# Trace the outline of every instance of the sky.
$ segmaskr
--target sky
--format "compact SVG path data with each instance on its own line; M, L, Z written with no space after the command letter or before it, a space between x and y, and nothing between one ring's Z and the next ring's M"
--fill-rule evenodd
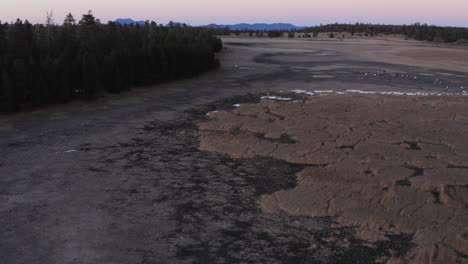
M152 20L164 24L170 21L183 22L191 25L251 23L274 23L278 22L291 23L301 26L307 26L337 22L342 23L353 23L357 22L387 24L411 24L417 22L446 26L457 26L468 27L468 0L303 0L130 0L124 1L118 0L0 0L0 20L4 22L13 21L17 18L26 19L33 23L44 23L47 11L53 10L55 23L61 23L66 14L70 12L78 19L86 12L91 9L96 17L105 22L119 18L131 18L135 20Z

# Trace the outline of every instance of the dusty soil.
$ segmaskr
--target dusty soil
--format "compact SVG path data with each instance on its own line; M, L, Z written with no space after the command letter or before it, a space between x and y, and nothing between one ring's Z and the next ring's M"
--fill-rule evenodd
M455 235L466 212L465 160L463 156L466 136L464 97L450 96L416 98L351 94L347 90L391 92L463 94L468 84L468 69L458 60L436 63L417 57L391 55L402 49L439 49L468 52L461 48L409 41L359 40L329 41L225 38L226 48L220 56L222 69L196 78L152 87L144 87L119 95L109 95L90 102L76 102L0 117L0 254L4 263L376 263L425 256L438 260L448 257L467 262L463 233ZM328 130L312 131L319 134L306 142L325 155L298 155L312 151L309 147L298 148L301 133L288 130L301 128L300 119L288 118L287 134L261 135L278 121L257 124L252 135L234 129L236 136L261 138L265 149L252 147L249 155L214 146L208 151L198 148L205 145L205 132L200 132L197 125L219 118L218 124L226 124L227 117L260 119L260 115L272 115L271 120L281 118L273 113L237 117L236 112L268 103L286 113L297 108L284 106L294 102L267 102L259 99L267 94L300 99L304 111L317 106L319 115L307 115L322 124L335 120ZM396 201L401 197L408 198L403 202L416 201L436 214L432 234L426 227L431 224L421 223L422 231L418 232L411 217L403 216L397 219L391 211L401 207L410 215L413 209ZM375 211L376 219L365 218L375 213L356 204L354 212L338 201L360 186L363 190L352 197L388 195L386 201L376 200L375 208L384 203L389 211ZM347 168L343 162L361 159L366 151L388 158L381 160L371 155L368 162L375 165L373 182L353 164L347 166L354 169L338 174L330 168ZM351 186L340 193L323 193L338 199L328 213L320 197L313 194L315 184L335 186L334 182ZM316 90L332 90L341 94L311 97L290 93L293 89ZM293 147L289 155L264 155L273 144ZM392 107L414 122L401 123L408 135L399 130ZM333 149L332 137L344 144L342 149ZM376 224L364 231L360 220ZM366 139L352 148L352 137ZM360 116L347 114L338 102ZM355 133L347 132L345 125L355 126ZM424 131L421 127L439 127L436 131ZM392 178L388 175L391 171L402 172ZM376 124L364 124L364 120L375 120ZM375 189L375 194L365 189L370 186ZM446 140L435 138L439 132ZM230 132L229 123L222 128ZM440 236L439 241L433 240L431 236ZM389 220L382 217L387 212Z
M467 70L468 66L468 54L465 49L454 50L454 48L444 48L442 47L438 48L421 47L417 48L403 48L391 50L390 51L378 52L374 55L379 56L385 56L389 58L394 58L402 62L409 60L416 60L426 65L433 65L437 67L459 69Z

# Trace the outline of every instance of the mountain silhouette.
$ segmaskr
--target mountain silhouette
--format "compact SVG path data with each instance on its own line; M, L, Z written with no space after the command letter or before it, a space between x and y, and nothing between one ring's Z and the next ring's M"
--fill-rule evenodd
M299 30L307 27L302 27L287 23L275 23L271 24L261 23L250 24L246 23L241 23L239 24L228 25L216 24L212 24L199 26L199 27L212 28L225 28L227 27L232 30L260 30L264 31L273 30ZM136 21L130 18L126 18L124 19L120 18L115 20L115 22L123 25L128 24L143 24L146 22L142 20ZM182 26L185 23L177 22L172 22L173 25L178 25ZM169 26L169 23L165 25L165 26Z

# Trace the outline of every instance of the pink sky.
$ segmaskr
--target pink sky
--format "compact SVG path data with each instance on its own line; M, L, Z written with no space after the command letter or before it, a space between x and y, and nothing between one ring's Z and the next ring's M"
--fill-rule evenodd
M314 0L200 0L132 0L128 1L108 0L3 0L0 9L0 21L13 21L17 18L26 18L35 23L44 21L46 10L54 10L55 22L60 23L68 12L74 14L76 18L80 18L82 14L91 8L95 15L103 21L114 20L118 18L132 18L136 20L154 20L159 23L166 23L171 20L197 25L213 23L224 24L266 22L264 23L283 22L293 23L297 25L314 25L322 23L346 22L344 23L364 22L394 24L410 24L416 22L425 22L429 24L459 26L468 27L468 0Z

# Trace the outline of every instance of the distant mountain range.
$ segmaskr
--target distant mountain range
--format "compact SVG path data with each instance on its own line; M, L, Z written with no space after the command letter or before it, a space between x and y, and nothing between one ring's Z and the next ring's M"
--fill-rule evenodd
M128 18L123 19L121 18L117 19L114 22L125 25L128 24L143 24L146 22L144 21L136 21L132 19Z
M227 27L232 30L260 30L264 31L275 30L298 30L303 29L308 27L302 27L287 23L275 23L271 24L259 23L252 24L242 23L241 24L227 25L221 25L213 24L202 26L200 27L215 28L225 28Z
M146 21L140 20L141 21L136 21L130 18L124 18L126 19L118 18L120 19L116 19L114 22L125 25L128 24L145 24ZM176 22L172 22L173 25L179 25L181 26L185 23ZM166 26L166 27L170 25L168 24L164 25Z
M287 23L276 23L270 24L260 23L252 24L242 23L240 24L228 25L224 25L212 24L200 26L200 27L211 28L225 28L227 27L232 30L260 30L264 31L275 30L299 30L307 27L301 27L297 26ZM136 21L130 18L122 19L120 18L115 20L116 23L125 24L144 24L146 21ZM174 25L183 25L184 23L177 22L173 22ZM170 26L168 24L164 26Z

